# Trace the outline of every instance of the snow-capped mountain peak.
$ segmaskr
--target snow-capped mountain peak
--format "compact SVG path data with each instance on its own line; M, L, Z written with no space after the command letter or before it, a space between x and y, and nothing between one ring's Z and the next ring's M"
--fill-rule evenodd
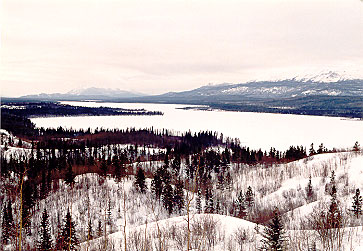
M309 82L326 83L330 83L342 81L351 79L355 79L353 77L344 72L341 73L333 71L329 70L331 71L323 71L317 74L314 73L310 74L306 74L301 76L297 76L293 79L298 81L305 82Z

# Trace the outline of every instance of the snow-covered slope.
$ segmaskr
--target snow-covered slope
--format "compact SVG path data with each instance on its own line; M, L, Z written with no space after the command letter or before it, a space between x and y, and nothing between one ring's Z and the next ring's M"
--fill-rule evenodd
M363 95L363 80L354 78L344 74L342 75L332 71L326 71L316 74L307 74L300 76L296 76L290 79L268 80L262 80L237 84L227 84L212 85L210 84L193 90L176 93L169 93L160 96L163 97L184 97L186 98L196 96L208 97L209 96L219 96L223 97L230 96L240 96L250 98L279 98L302 97L311 95L354 96Z
M308 250L309 245L316 241L318 250L323 250L318 235L308 223L314 215L328 206L331 199L326 187L334 170L339 204L344 216L345 223L342 239L343 246L338 250L363 250L363 218L355 219L349 214L355 189L363 190L363 152L338 152L315 155L301 160L282 164L250 166L243 164L232 164L228 166L232 178L231 187L220 188L217 175L212 177L213 196L215 203L219 201L225 208L211 214L198 212L196 208L196 195L184 189L185 194L189 193L191 200L189 215L190 221L188 232L188 208L184 207L180 212L174 211L170 216L163 206L162 200L156 200L151 190L151 179L146 180L148 190L144 194L136 191L134 187L135 176L131 175L118 182L112 177L105 178L91 173L77 176L73 190L62 181L54 181L49 196L38 203L32 217L32 236L27 239L32 244L38 239L39 225L43 209L46 208L49 213L53 240L55 240L67 210L71 211L72 217L76 224L76 231L81 243L80 250L114 250L124 250L126 232L127 250L144 250L145 246L153 250L186 250L189 231L190 235L190 246L196 250L235 250L258 250L264 226L252 222L262 222L276 206L281 212L290 250ZM247 217L243 219L234 217L230 210L240 191L245 192L250 185L254 193L254 205L247 208ZM155 166L163 164L148 161L140 164L145 171L155 170ZM314 194L313 198L308 199L305 191L309 178L311 177ZM88 226L90 221L93 231L93 238L87 241ZM202 210L207 203L202 196ZM6 181L1 180L3 188ZM185 172L182 167L181 173Z

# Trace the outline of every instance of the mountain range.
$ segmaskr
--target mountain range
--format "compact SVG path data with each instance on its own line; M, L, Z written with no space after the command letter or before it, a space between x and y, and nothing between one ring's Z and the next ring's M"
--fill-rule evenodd
M118 98L127 98L143 96L145 95L140 93L134 92L126 91L118 89L104 88L91 87L89 88L75 89L70 91L66 93L58 93L48 94L44 93L33 95L27 95L20 97L20 99L41 100L47 100L51 101L62 100L70 100L74 101L89 100L106 100Z
M269 81L257 81L235 84L226 83L215 85L210 84L191 90L179 92L169 92L164 94L148 96L143 94L125 91L118 89L90 88L78 90L73 90L64 94L57 93L53 94L28 95L19 99L56 101L59 100L73 100L77 101L86 100L95 100L113 102L134 102L157 103L169 103L199 105L207 106L213 109L217 109L239 111L283 113L334 116L355 117L363 118L363 80L346 77L334 72L330 71L318 75L297 77L288 79Z

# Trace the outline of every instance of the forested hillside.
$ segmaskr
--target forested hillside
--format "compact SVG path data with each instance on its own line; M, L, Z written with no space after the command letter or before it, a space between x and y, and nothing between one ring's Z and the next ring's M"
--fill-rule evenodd
M320 250L359 250L362 233L361 195L363 171L361 165L363 158L358 142L347 152L331 152L322 145L307 150L302 147L294 146L282 152L271 148L269 152L251 149L239 144L238 140L224 139L216 132L185 133L178 137L165 130L122 130L72 131L60 128L56 130L43 130L41 136L17 138L5 131L1 131L1 181L2 227L1 234L3 249L48 250L45 246L60 250L78 249L88 250L255 250L260 247L280 244L288 250L305 250L316 247ZM270 239L275 230L280 233L275 243Z

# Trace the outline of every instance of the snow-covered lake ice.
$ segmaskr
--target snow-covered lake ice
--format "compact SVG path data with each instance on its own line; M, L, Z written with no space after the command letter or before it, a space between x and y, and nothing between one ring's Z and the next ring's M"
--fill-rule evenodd
M239 138L241 143L254 149L268 150L271 146L279 150L285 150L292 145L302 145L309 149L310 144L313 142L316 150L321 142L329 149L336 148L352 148L356 141L363 145L363 120L358 120L333 117L279 114L241 112L188 110L178 109L189 105L159 104L127 103L67 102L62 103L71 105L95 107L103 106L124 108L129 109L138 109L143 108L150 111L161 111L165 114L162 116L88 116L66 117L32 118L31 120L37 127L56 128L60 126L64 127L77 129L82 128L86 129L90 127L91 129L100 128L142 128L167 129L172 130L177 133L188 131L197 132L202 131L216 131L223 134L224 137Z

